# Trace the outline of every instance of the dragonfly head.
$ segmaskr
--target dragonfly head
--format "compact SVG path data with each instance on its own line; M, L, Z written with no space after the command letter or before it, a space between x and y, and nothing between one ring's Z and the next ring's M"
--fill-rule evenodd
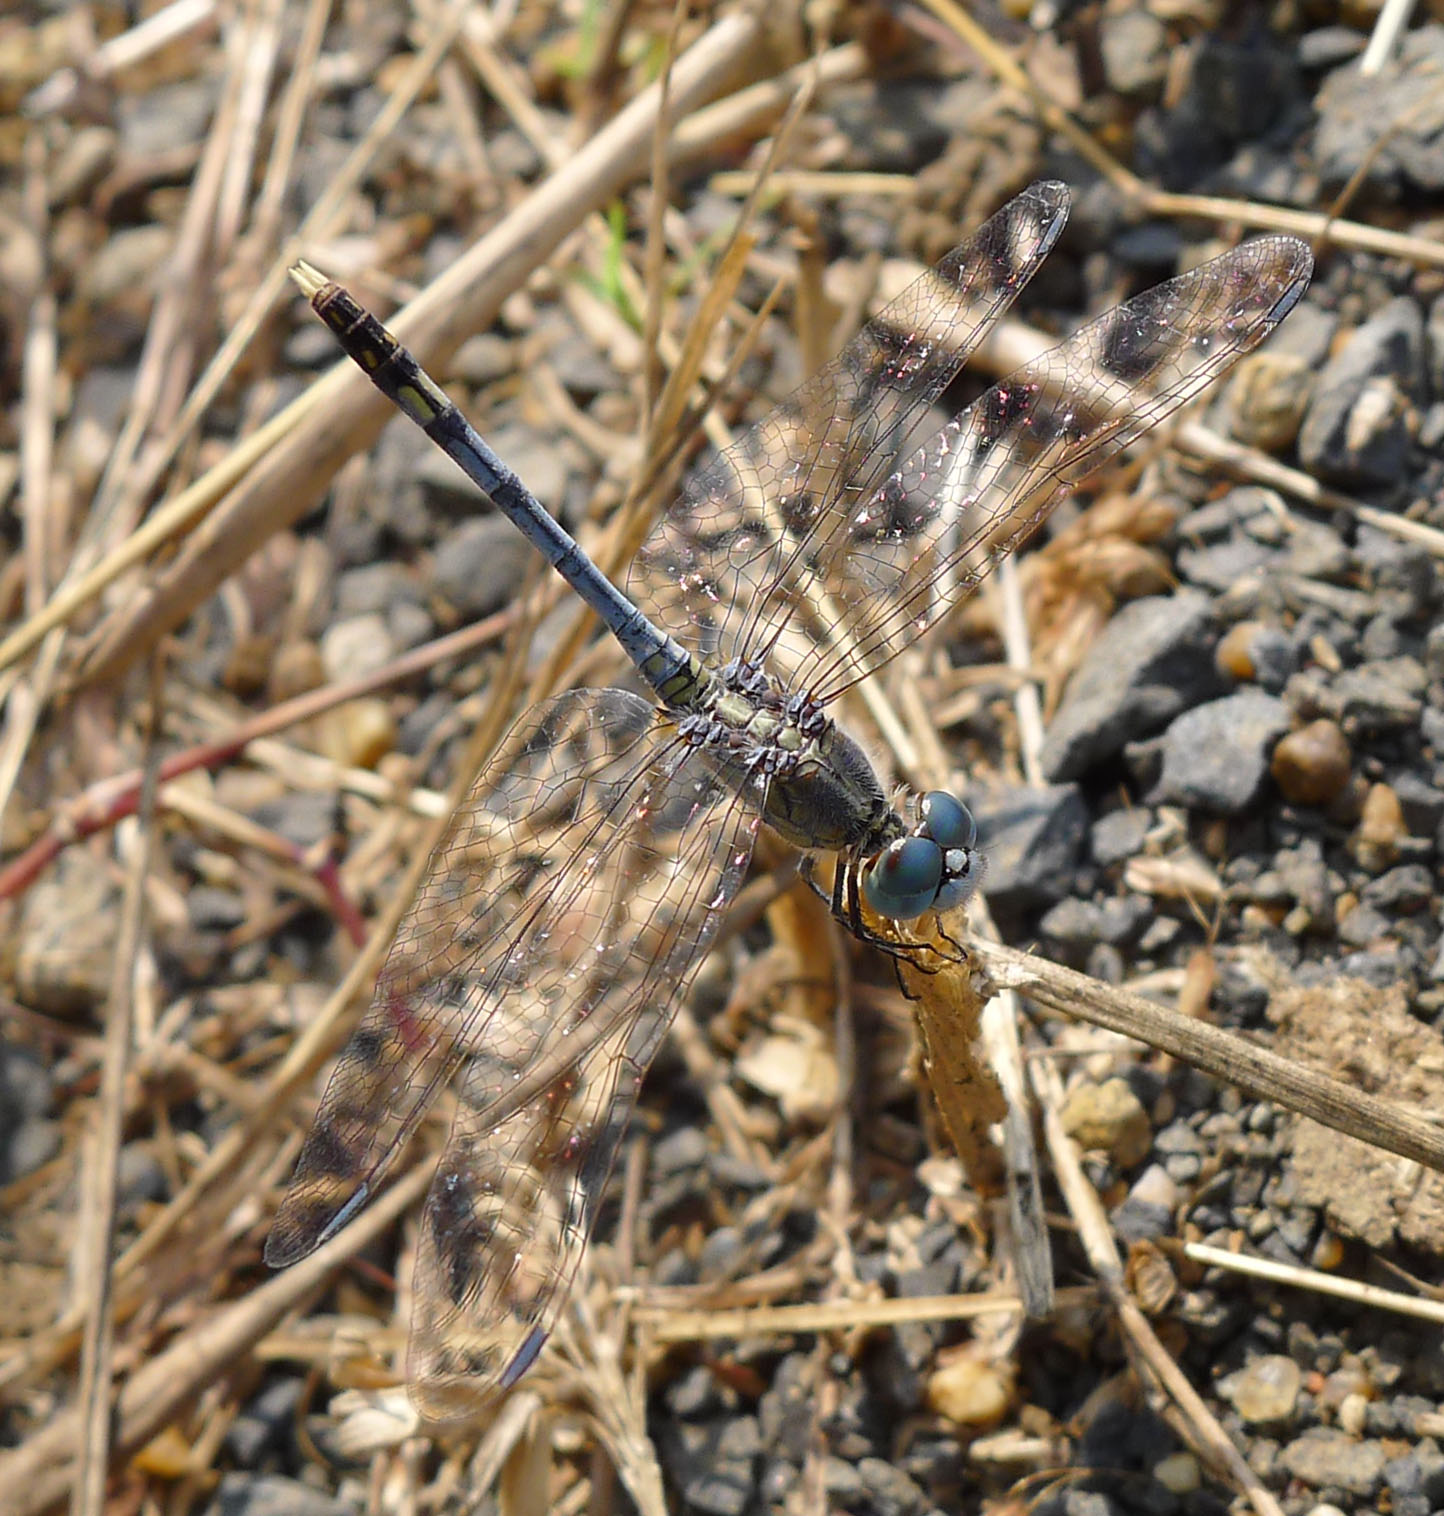
M945 911L962 903L980 884L985 862L976 849L977 826L970 811L951 794L934 790L920 797L917 822L910 831L888 843L862 867L862 890L869 906L880 916L892 920L913 919L929 911Z

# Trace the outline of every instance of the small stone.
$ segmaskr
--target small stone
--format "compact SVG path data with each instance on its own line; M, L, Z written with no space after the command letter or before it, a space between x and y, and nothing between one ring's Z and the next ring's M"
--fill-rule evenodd
M1062 1112L1063 1127L1085 1150L1105 1151L1122 1167L1131 1167L1148 1155L1152 1140L1152 1132L1146 1111L1127 1082L1119 1077L1096 1084L1089 1082L1078 1085L1069 1093Z
M321 662L329 681L338 683L365 677L382 667L395 656L395 649L384 617L378 613L367 613L334 622L327 628L320 641Z
M1194 1493L1202 1487L1202 1477L1200 1467L1193 1454L1182 1450L1166 1457L1154 1465L1152 1472L1155 1480L1176 1496L1184 1496Z
M15 992L24 1005L63 1018L85 1017L109 995L120 896L112 876L81 848L63 853L56 866L24 895L20 908L18 928L13 934Z
M365 697L344 702L316 718L314 726L317 750L337 762L352 767L371 769L396 746L396 725L389 705L378 697Z
M450 372L475 390L510 375L516 371L517 366L513 342L502 336L490 332L475 334L462 343L453 356L449 365Z
M1358 1392L1352 1392L1344 1397L1337 1410L1337 1422L1340 1429L1356 1437L1362 1435L1365 1429L1369 1402L1365 1395Z
M1281 1460L1288 1473L1313 1489L1330 1487L1363 1497L1373 1496L1380 1486L1385 1458L1378 1443L1358 1440L1334 1428L1314 1427L1282 1449Z
M434 574L438 589L460 616L473 619L489 615L511 602L523 587L534 550L504 517L491 515L463 522L443 539L436 549Z
M1100 818L1090 830L1090 848L1094 861L1101 867L1106 868L1123 861L1142 851L1153 822L1152 812L1144 808L1134 807L1112 812Z
M1328 712L1341 720L1351 733L1380 733L1395 729L1408 729L1417 725L1423 708L1423 695L1427 681L1422 665L1410 656L1366 662L1347 670L1334 679L1326 697L1331 708Z
M1390 869L1370 881L1364 888L1361 898L1364 905L1392 916L1414 914L1428 908L1433 903L1433 877L1431 871L1421 864L1404 864Z
M355 1507L348 1501L336 1499L297 1481L270 1474L231 1473L223 1475L212 1503L207 1507L208 1516L354 1516Z
M1191 591L1145 599L1124 606L1096 641L1075 674L1048 729L1041 756L1044 773L1054 781L1076 778L1101 760L1117 754L1133 739L1154 731L1219 687L1212 660L1213 608L1209 597Z
M1156 91L1166 77L1171 49L1167 31L1162 22L1146 9L1134 9L1101 17L1098 35L1099 49L1108 87L1119 94L1147 96Z
M1399 296L1353 332L1319 373L1298 440L1299 456L1312 473L1353 482L1392 483L1401 477L1406 466L1414 404L1423 379L1424 316L1416 300Z
M977 1429L996 1426L1007 1412L1012 1396L1013 1387L1011 1377L998 1365L980 1360L967 1353L956 1353L938 1367L927 1380L925 1394L928 1407L957 1426Z
M1241 442L1272 452L1280 452L1294 445L1309 400L1314 378L1314 368L1302 355L1266 350L1248 355L1238 363L1228 395L1231 434Z
M1275 747L1270 764L1270 772L1284 797L1292 804L1324 807L1343 792L1351 776L1352 756L1349 744L1341 728L1331 720L1319 719L1285 735Z
M1302 1384L1302 1372L1291 1356L1270 1354L1257 1358L1241 1370L1225 1377L1218 1384L1219 1392L1230 1401L1245 1421L1255 1425L1266 1425L1285 1421L1292 1415Z
M1398 857L1400 845L1407 835L1402 808L1392 788L1386 784L1380 783L1371 786L1365 797L1358 826L1347 841L1348 851L1358 864L1371 873L1378 873L1391 866Z
M338 578L335 590L336 615L340 619L386 612L398 600L416 600L418 592L403 565L395 562L382 561L348 568Z
M1077 785L1062 784L1042 787L1020 786L983 790L969 797L979 830L980 846L987 859L986 887L990 903L1007 910L1028 909L1060 899L1073 889L1087 821L1087 810Z
M1168 1170L1159 1164L1150 1164L1131 1188L1123 1203L1110 1212L1110 1219L1120 1239L1130 1244L1150 1241L1171 1234L1180 1190Z
M865 1491L863 1508L880 1516L910 1516L923 1510L926 1502L922 1490L904 1471L888 1461L877 1457L863 1457L857 1465Z
M324 663L317 644L309 639L285 640L276 651L267 675L266 688L272 700L280 702L319 687L326 679Z
M1186 712L1171 724L1165 737L1162 770L1151 803L1170 801L1225 815L1239 814L1253 802L1266 778L1271 750L1290 725L1289 711L1281 700L1256 690L1244 690Z
M1292 671L1294 660L1293 649L1287 638L1276 628L1258 622L1244 621L1233 625L1221 640L1215 654L1216 665L1224 675L1239 682L1255 682L1270 690L1282 689Z

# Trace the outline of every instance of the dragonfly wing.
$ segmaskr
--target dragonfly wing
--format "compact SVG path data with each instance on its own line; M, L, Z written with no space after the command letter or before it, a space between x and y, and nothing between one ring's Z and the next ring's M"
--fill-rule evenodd
M1070 204L1065 185L1043 182L1019 195L874 317L841 353L712 463L696 473L633 560L627 589L659 623L703 654L736 647L745 637L750 614L783 573L798 529L841 496L867 498L915 448L929 409L978 343L1026 284L1060 235Z
M337 1063L267 1242L266 1261L280 1268L311 1252L365 1204L442 1088L478 1047L489 1046L497 1066L523 1067L536 1053L500 1020L503 1008L519 995L567 1006L574 1021L586 1010L588 958L608 927L606 891L596 882L613 877L609 853L633 832L632 809L650 793L647 776L657 762L677 766L686 751L649 703L619 690L576 690L537 707L516 725L498 757L482 772L402 925L378 981L371 1005ZM671 785L679 794L696 764L686 764ZM712 895L725 894L713 863ZM631 947L640 951L641 935L633 930Z
M489 1393L509 1387L534 1359L567 1297L643 1076L748 864L762 796L738 796L697 752L679 741L657 755L592 841L598 867L569 870L546 914L529 931L522 969L502 1011L488 1022L485 1042L468 1050L455 1121L425 1208L416 1277L409 1378L416 1403L435 1420L472 1412Z
M1064 493L1201 391L1273 330L1306 290L1313 264L1307 246L1293 237L1265 237L1242 245L1107 312L990 389L919 450L868 499L832 511L807 538L805 576L814 595L823 591L838 617L830 646L817 641L795 673L800 684L824 702L892 659L967 594L1040 523Z

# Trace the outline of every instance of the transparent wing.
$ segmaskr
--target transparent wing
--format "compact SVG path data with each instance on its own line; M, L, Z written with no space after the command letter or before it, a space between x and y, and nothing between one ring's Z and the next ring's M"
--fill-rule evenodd
M738 646L748 611L784 564L785 546L841 500L867 499L917 445L928 410L977 344L1030 279L1060 234L1068 213L1069 191L1060 183L1040 182L1019 195L874 317L841 353L712 463L690 477L681 495L639 551L629 571L627 590L655 620L703 656Z
M365 1204L444 1084L458 1075L464 1095L458 1130L426 1214L437 1246L454 1258L460 1237L478 1240L457 1205L461 1169L508 1173L510 1136L505 1129L493 1160L466 1113L541 1084L540 1102L551 1109L548 1149L529 1152L501 1188L516 1197L530 1171L550 1156L585 1149L592 1136L589 1109L558 1100L573 1065L584 1061L590 1087L627 1085L604 1065L609 1052L640 1054L635 1024L646 1023L647 1048L660 1038L692 965L704 951L748 861L757 808L716 778L710 765L641 699L620 690L577 690L539 706L518 724L502 753L480 776L449 840L437 853L381 973L371 1006L337 1063L267 1242L267 1262L282 1267L314 1249Z
M588 1238L642 1078L748 864L761 796L739 798L701 753L675 742L634 783L597 842L598 867L569 873L563 893L567 941L550 928L534 933L546 947L487 1025L485 1043L468 1052L456 1118L424 1211L408 1378L417 1404L434 1420L471 1412L486 1395L512 1385L533 1361L563 1305Z
M985 393L920 449L866 501L834 502L795 543L776 547L789 569L768 587L753 619L763 656L774 633L798 613L815 617L819 601L827 606L826 632L810 641L793 674L798 684L824 703L896 656L968 593L1039 524L1064 493L1201 391L1273 330L1306 290L1313 264L1307 245L1287 236L1249 242L1104 314Z
M876 428L865 419L819 450L808 429L789 433L787 420L765 421L688 490L641 551L650 572L666 564L683 576L694 620L708 625L723 657L742 656L769 666L790 686L825 701L889 661L921 635L1042 519L1061 494L1192 397L1272 329L1306 288L1312 264L1306 245L1275 236L1248 243L1109 312L990 390L934 436L902 457L873 439L877 428L896 438L906 405L906 363L889 368L882 339L871 326L848 352L785 409L827 409L825 397L836 394L838 417L848 416L847 403L871 404L870 386L853 372L870 361L887 374ZM886 329L910 319L925 327L944 286L924 280L884 313ZM983 262L971 243L951 257ZM1027 244L1041 257L1051 239L1039 235ZM844 467L853 452L863 453L867 468ZM1015 282L1020 285L1033 268L1024 260ZM1000 311L1012 294L1008 290L992 303ZM991 242L991 221L978 238Z

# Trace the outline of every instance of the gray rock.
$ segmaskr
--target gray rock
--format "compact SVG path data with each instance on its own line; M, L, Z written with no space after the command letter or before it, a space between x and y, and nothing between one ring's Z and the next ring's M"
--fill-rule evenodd
M1282 1448L1281 1461L1291 1475L1314 1489L1335 1488L1364 1498L1374 1495L1381 1485L1385 1460L1383 1451L1376 1443L1360 1441L1334 1428L1314 1427Z
M1323 25L1302 35L1298 40L1298 57L1301 67L1310 70L1332 69L1359 56L1366 44L1360 32L1342 25Z
M1282 700L1251 688L1186 712L1170 725L1165 741L1162 772L1150 803L1171 801L1221 814L1238 814L1251 804L1263 786L1273 746L1291 725L1289 710Z
M514 346L507 338L493 332L483 332L471 336L458 348L449 365L451 373L473 388L479 388L510 375L517 367Z
M1389 783L1399 801L1409 833L1415 836L1426 837L1433 836L1444 819L1444 794L1439 785L1410 770L1402 770L1390 777Z
M1374 593L1381 598L1388 614L1395 619L1404 620L1420 615L1433 605L1440 590L1435 561L1424 548L1368 526L1360 526L1355 544L1355 558L1367 574Z
M357 1516L358 1508L347 1501L338 1500L300 1482L269 1474L226 1473L223 1477L215 1498L207 1508L207 1516Z
M1279 550L1246 536L1237 536L1207 547L1181 549L1176 557L1180 577L1187 582L1217 593L1229 590L1245 577L1264 574L1274 569L1282 556Z
M1350 735L1357 733L1374 734L1397 728L1408 728L1418 724L1423 707L1423 696L1427 681L1422 666L1411 656L1361 664L1338 675L1324 693L1324 712L1345 724Z
M1078 859L1086 833L1087 808L1076 785L1057 785L1041 788L1022 786L981 792L968 797L979 827L980 845L988 861L983 884L991 903L1006 910L1027 909L1059 899L1072 889Z
M1414 410L1424 390L1424 320L1419 305L1402 296L1357 328L1321 371L1299 434L1299 456L1311 470L1342 480L1391 485L1405 472Z
M1140 933L1153 915L1153 906L1136 894L1106 899L1102 902L1086 901L1072 897L1066 898L1050 909L1039 924L1043 934L1064 945L1087 946L1097 943L1117 945L1129 941Z
M909 1516L923 1509L925 1503L923 1493L909 1476L891 1463L877 1457L867 1457L859 1460L858 1469L866 1496L866 1508L878 1516Z
M739 1516L748 1508L756 1482L756 1466L761 1444L756 1421L750 1417L740 1417L724 1424L719 1434L710 1440L712 1445L703 1456L697 1458L698 1472L682 1480L682 1495L686 1507L713 1516Z
M1383 912L1407 914L1426 909L1433 901L1433 876L1430 870L1419 864L1405 864L1392 868L1367 882L1360 896L1364 905Z
M1095 862L1101 867L1110 867L1139 853L1145 845L1147 834L1153 823L1152 813L1144 807L1131 807L1112 812L1096 821L1090 831L1090 851Z
M225 1432L225 1445L237 1462L247 1467L254 1467L269 1449L283 1447L291 1434L302 1385L300 1377L276 1380L265 1386L251 1399Z
M335 594L336 616L342 618L387 611L398 601L417 602L421 595L403 566L397 562L381 561L346 569L337 579Z
M495 514L464 522L446 535L437 546L434 571L437 588L462 617L469 619L481 618L505 606L521 589L530 566L533 549L506 519Z
M1197 593L1183 592L1175 595L1138 600L1119 612L1084 659L1047 731L1041 756L1044 773L1054 781L1076 778L1098 761L1120 752L1128 742L1167 723L1177 714L1220 687L1212 658L1214 627L1209 599Z
M339 682L365 677L383 666L397 654L384 615L368 613L335 621L327 627L320 640L320 657L328 681Z
M1155 93L1166 75L1170 56L1170 43L1166 28L1152 13L1139 9L1103 16L1100 21L1098 39L1105 75L1111 89L1123 95L1147 95Z
M1326 79L1315 97L1314 166L1328 184L1339 187L1362 170L1362 182L1393 194L1434 193L1444 188L1444 155L1439 152L1439 77L1444 65L1444 29L1436 21L1405 32L1387 70L1365 76L1355 64L1337 69Z
M1336 313L1326 309L1306 298L1290 313L1289 318L1268 338L1267 351L1273 354L1302 357L1311 367L1320 368L1330 352L1339 319Z
M0 1179L7 1181L28 1175L53 1159L60 1149L62 1132L61 1123L47 1118L33 1117L22 1121L9 1133L0 1156Z
M279 834L300 848L308 848L341 829L338 796L320 791L294 790L254 806L250 813L255 822Z

